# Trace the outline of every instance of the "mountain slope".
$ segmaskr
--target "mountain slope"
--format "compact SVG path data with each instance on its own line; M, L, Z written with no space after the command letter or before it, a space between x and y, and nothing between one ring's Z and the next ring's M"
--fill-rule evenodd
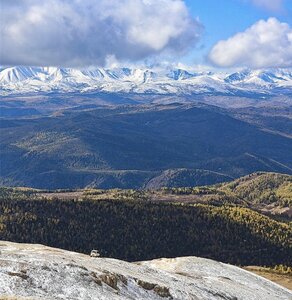
M288 300L292 295L290 291L256 275L233 266L220 263L210 260L193 257L157 260L135 264L107 258L91 258L90 256L39 245L17 244L6 242L0 242L1 254L0 294L3 299L66 299L71 300L96 299L180 299L215 300L219 299L260 300L268 299L273 300Z
M135 188L145 186L150 179L157 176L163 171L171 169L201 169L215 172L226 178L238 177L258 170L279 172L292 174L292 140L287 137L265 132L255 126L235 119L219 109L206 106L175 105L163 106L128 106L67 113L63 116L23 120L1 120L1 184L55 189L60 188L81 188L86 186ZM120 185L115 184L116 179L109 179L117 176L113 172L122 176L124 183ZM106 176L111 175L103 179L110 181L105 185L99 185L100 176ZM139 175L135 183L131 181L133 172ZM190 185L186 182L180 182L179 186ZM205 184L218 182L209 180Z
M154 195L148 195L152 200L159 201L191 203L210 203L218 205L222 205L226 203L233 205L238 205L252 209L271 216L282 217L287 220L291 220L292 214L292 176L283 174L257 172L226 183L208 186L199 187L171 188L159 190L154 193Z
M38 193L1 189L0 200L0 239L17 242L40 243L55 247L86 253L97 247L103 255L111 257L133 261L151 259L160 257L199 256L239 265L261 265L272 266L281 264L289 265L291 261L291 224L277 221L247 208L216 204L216 206L201 204L185 203L181 206L176 203L162 203L161 199L150 201L139 192L127 191L121 192L113 191L103 198L98 198L102 191L73 192L71 196L65 198L63 193Z
M52 92L66 93L71 92L83 93L92 92L128 93L149 94L179 94L183 95L200 94L248 95L265 95L292 94L292 71L288 69L253 70L245 70L235 73L186 71L182 69L139 69L121 68L107 69L101 68L77 69L46 67L41 68L27 67L13 67L11 68L5 68L0 71L0 87L2 95L23 94L28 93L41 92L45 93Z
M209 204L220 206L226 205L245 207L270 216L276 218L280 217L287 221L291 221L292 215L292 176L284 174L260 172L254 173L226 183L211 185L205 185L206 181L216 181L229 180L218 173L214 173L202 170L195 170L180 169L176 170L168 170L150 180L143 190L111 189L107 190L95 189L90 187L82 190L46 191L33 189L13 188L1 188L1 195L2 199L38 199L43 197L49 199L57 198L67 200L78 199L97 200L109 200L122 199L130 201L136 201L140 200L152 202L165 203L204 204ZM183 182L190 183L189 187L182 187Z
M145 184L145 188L150 189L156 189L164 187L177 187L196 186L207 185L213 183L218 183L232 180L232 177L220 173L204 170L182 169L174 169L168 170L162 172L158 175L152 178Z
M230 183L223 184L219 189L228 193L233 193L237 197L251 202L255 204L269 204L282 205L286 204L287 205L292 206L292 176L282 174L270 173L255 173L241 178L234 181Z

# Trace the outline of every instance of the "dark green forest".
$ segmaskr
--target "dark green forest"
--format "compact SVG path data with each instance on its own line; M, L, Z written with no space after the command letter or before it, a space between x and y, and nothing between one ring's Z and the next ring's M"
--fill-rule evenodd
M288 265L292 262L292 247L291 242L292 232L290 224L278 222L249 209L229 206L214 206L199 204L166 204L137 201L113 200L59 200L21 199L21 194L14 197L2 195L0 202L0 239L18 242L39 243L51 246L90 254L91 249L98 249L103 256L124 259L130 261L146 260L161 257L197 256L210 258L238 265L261 265L272 266L281 264Z

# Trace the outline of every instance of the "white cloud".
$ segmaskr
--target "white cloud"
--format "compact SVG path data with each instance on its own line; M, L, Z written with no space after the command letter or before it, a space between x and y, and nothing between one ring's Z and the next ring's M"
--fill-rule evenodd
M245 67L256 68L279 67L292 67L292 28L286 23L282 23L275 18L271 18L266 21L264 20L260 20L245 31L237 34L226 40L219 41L212 49L209 54L209 60L214 64L221 67Z
M96 64L105 64L108 57L120 60L138 60L164 52L171 52L179 55L195 44L201 33L202 26L196 19L192 18L183 0L52 0L48 1L30 0L1 1L1 48L0 64L5 65L47 65L80 66Z
M271 11L279 11L283 8L284 4L284 0L251 0L252 3L257 6Z

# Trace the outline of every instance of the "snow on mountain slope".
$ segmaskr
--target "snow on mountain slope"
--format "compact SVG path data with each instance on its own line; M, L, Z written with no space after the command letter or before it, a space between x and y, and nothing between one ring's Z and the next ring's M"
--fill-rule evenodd
M34 78L37 76L38 72L42 72L43 70L39 68L22 67L18 68L14 68L6 68L0 71L0 83L2 84L6 84L19 82L24 81L28 79Z
M225 78L225 82L235 84L239 84L242 86L246 86L250 85L270 87L272 88L278 86L287 86L291 85L292 81L292 72L288 70L275 69L277 70L258 70L254 71L246 70L229 75Z
M284 93L292 93L292 70L286 69L254 70L245 70L230 74L222 72L215 73L209 72L192 72L181 69L141 69L119 68L108 69L100 68L78 69L47 67L14 67L0 69L0 95L20 94L38 92L58 92L62 93L71 92L78 92L82 93L93 92L147 93L162 94L182 94L182 95L211 93L230 94L246 93L277 94L281 91Z
M171 299L214 300L218 299L257 300L287 300L292 298L292 293L288 290L263 278L233 266L206 259L193 257L187 257L171 259L162 259L137 263L130 263L119 260L106 258L93 258L87 255L67 251L38 245L26 244L19 244L8 242L0 242L0 299L56 299L85 300L128 299Z

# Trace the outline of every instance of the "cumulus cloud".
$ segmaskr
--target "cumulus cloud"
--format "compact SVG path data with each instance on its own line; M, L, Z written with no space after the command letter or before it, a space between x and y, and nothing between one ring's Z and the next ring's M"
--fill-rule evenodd
M182 53L195 44L200 35L202 27L199 21L191 17L184 1L180 0L52 0L48 1L32 0L1 1L1 51L0 64L5 65L45 65L80 66L97 64L103 66L109 57L114 57L119 60L138 60L164 52Z
M238 33L229 39L220 41L212 48L209 54L209 60L214 64L221 67L244 67L257 68L280 67L292 67L292 28L286 23L282 23L275 18L271 18L266 21L262 19L253 25L244 32Z

